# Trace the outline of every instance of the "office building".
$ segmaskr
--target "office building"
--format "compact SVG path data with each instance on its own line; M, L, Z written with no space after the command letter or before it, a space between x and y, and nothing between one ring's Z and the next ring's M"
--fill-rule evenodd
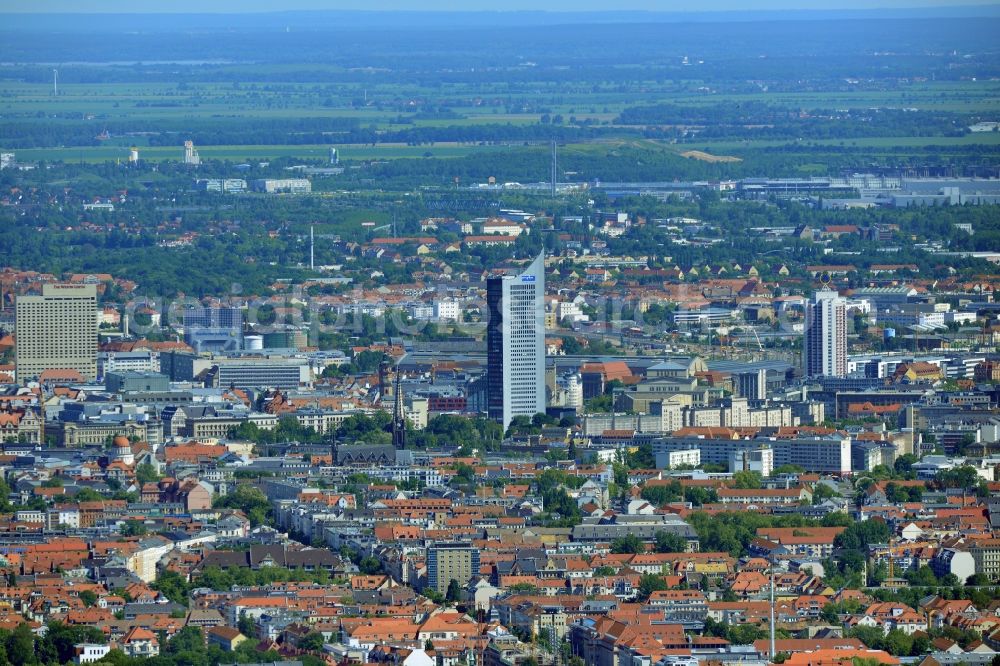
M469 542L457 542L455 543L438 543L428 548L427 553L427 586L442 594L446 594L450 581L455 580L463 589L473 577L480 573L480 556L479 549L474 547Z
M487 304L489 315L487 326L487 411L489 418L497 420L506 428L515 416L531 416L545 411L544 300L544 254L540 254L521 275L490 277L487 282Z
M433 317L440 321L460 321L461 309L459 302L455 300L447 299L434 302L433 311Z
M851 474L852 468L850 437L835 435L782 439L773 438L753 439L736 439L700 437L666 437L652 440L652 449L657 468L666 468L670 463L670 452L684 451L694 448L700 449L701 463L714 463L727 465L733 462L732 455L737 452L749 450L751 454L750 461L752 466L754 452L765 446L773 452L768 463L772 468L787 465L798 465L808 472L839 474ZM736 463L743 469L742 458L736 457Z
M806 312L804 359L804 372L807 377L826 376L843 377L847 374L846 331L846 301L834 290L821 290L816 293Z
M183 321L185 342L197 352L237 351L243 348L243 337L244 315L240 308L215 308L203 307L190 309L183 311Z
M46 370L75 370L88 380L96 380L98 350L97 297L96 284L45 284L41 296L19 296L16 300L16 378L21 383L36 379Z
M252 186L252 190L270 194L279 193L302 194L311 193L311 183L308 179L292 178L286 179L258 179L253 181Z
M169 378L165 375L155 372L115 371L107 373L104 378L106 390L112 393L143 392L167 393L170 389Z
M746 372L742 372L735 374L734 379L735 388L738 395L743 398L754 401L767 399L767 370L762 368Z
M774 450L766 446L761 446L757 448L745 448L732 451L729 458L729 472L752 471L760 473L762 477L770 477L774 468Z
M311 376L310 368L307 359L302 358L262 357L245 357L229 359L214 358L213 366L206 379L206 385L217 387L233 387L241 389L249 389L265 387L285 390L296 389L309 383Z
M671 451L667 453L667 463L669 469L676 469L682 467L687 467L696 468L700 466L701 462L701 454L700 449L694 448L686 450Z
M145 350L127 352L119 351L103 351L98 353L98 376L103 377L112 372L132 371L137 372L160 372L160 356L159 351Z
M209 192L244 192L247 188L247 182L243 179L231 179L213 178L211 179L199 179L195 181L195 185L199 190Z

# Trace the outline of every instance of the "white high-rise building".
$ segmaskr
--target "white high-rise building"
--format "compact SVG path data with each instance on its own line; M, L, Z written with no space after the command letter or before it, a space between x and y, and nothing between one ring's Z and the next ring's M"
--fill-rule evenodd
M185 164L192 165L200 165L200 156L192 141L186 140L184 143L184 156L183 160Z
M490 277L487 282L487 302L489 317L487 328L487 347L488 354L486 395L488 416L507 427L515 416L531 416L545 411L546 401L544 335L544 253L541 253L521 275Z
M36 379L46 370L76 370L87 380L95 380L97 375L98 335L97 290L94 284L45 284L42 288L42 295L20 296L16 298L16 378L21 383Z
M823 290L816 292L812 301L807 304L804 347L804 374L811 377L818 376L829 376L842 377L847 375L846 313L847 309L846 300L840 297L837 291L830 290Z

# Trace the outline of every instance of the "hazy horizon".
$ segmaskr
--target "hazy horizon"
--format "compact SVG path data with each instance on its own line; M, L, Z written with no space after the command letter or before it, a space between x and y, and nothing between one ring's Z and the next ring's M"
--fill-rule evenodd
M957 9L965 7L999 7L999 0L963 0L957 3L943 0L839 0L832 2L825 0L765 0L749 3L738 0L623 0L610 7L607 3L582 0L509 0L501 6L487 0L469 0L459 3L449 0L342 0L333 3L322 0L290 0L277 7L273 3L260 0L217 0L208 4L194 0L178 0L167 3L136 3L132 0L100 0L84 3L74 0L34 0L0 7L0 13L115 14L150 14L165 13L222 14L275 13L295 11L436 12L468 13L473 12L528 12L551 13L627 12L631 11L666 13L875 10L882 9Z

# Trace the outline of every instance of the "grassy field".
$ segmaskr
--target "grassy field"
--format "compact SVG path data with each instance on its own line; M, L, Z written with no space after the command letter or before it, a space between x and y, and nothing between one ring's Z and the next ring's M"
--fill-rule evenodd
M477 151L506 150L510 147L497 145L451 144L442 143L431 146L410 146L398 144L379 144L375 146L351 145L337 148L343 160L372 160L429 157L460 157ZM258 146L206 146L197 148L202 159L215 159L237 161L258 161L288 157L314 160L328 158L330 145L262 145ZM19 161L30 162L42 160L53 161L98 163L108 161L127 160L129 143L93 147L28 149L18 150L16 154ZM140 158L147 161L179 161L183 150L179 147L144 147L140 149Z
M897 147L908 148L927 146L955 147L984 146L1000 146L1000 133L992 132L988 133L975 133L957 137L881 137L800 141L795 144L805 147L812 145L821 146L837 146L885 149ZM690 144L703 148L708 152L717 153L721 151L738 151L743 149L775 147L788 145L790 141L784 140L720 141L700 141L696 139Z
M559 150L599 154L610 147L629 145L667 150L683 156L708 161L738 161L742 152L790 145L787 140L727 141L697 141L681 144L667 144L649 140L603 140L584 144L579 143L562 146ZM337 146L341 160L384 160L427 157L444 158L462 157L476 152L513 150L521 145L488 145L440 142L430 146L413 146L389 143ZM897 149L911 149L929 146L964 148L975 146L1000 147L1000 133L979 133L956 137L867 138L844 140L815 140L793 144L805 150L811 146L869 148L875 152L898 153ZM326 160L330 145L314 144L310 145L241 145L199 146L198 150L202 158L236 161L260 161L287 157L305 160ZM22 149L16 151L17 159L24 162L51 161L97 163L127 159L129 146L127 141L116 139L99 146ZM140 147L140 158L147 161L177 161L183 156L181 147L158 147Z
M864 90L829 92L777 92L765 91L743 94L720 93L716 94L677 95L671 101L676 104L697 106L722 102L759 102L786 108L811 110L820 109L875 108L914 108L927 111L946 111L964 113L995 113L1000 111L1000 81L967 81L963 82L922 83L902 85L895 89L874 91Z
M400 119L418 126L535 122L544 113L610 123L624 107L665 102L692 107L727 102L738 103L759 102L791 109L832 109L889 107L980 114L1000 113L1000 81L927 82L900 84L890 89L805 92L776 92L763 89L749 92L717 92L697 81L631 81L624 89L607 84L589 85L543 82L513 86L500 81L489 89L448 83L428 89L417 85L342 85L327 83L182 83L62 84L58 98L51 95L51 85L0 80L0 113L9 118L47 116L66 120L93 119L95 123L129 120L189 120L231 118L285 119L302 117L323 118L352 118L384 128L397 126ZM435 118L424 110L444 107L459 118Z
M680 153L682 157L713 163L737 162L742 160L739 158L732 156L710 154L706 152L694 150L691 150Z
M417 127L470 126L494 124L532 125L545 113L608 125L629 105L661 103L696 106L726 102L739 103L760 102L792 109L829 109L886 107L965 112L989 119L1000 118L1000 81L913 82L875 90L852 89L811 92L716 92L699 81L629 81L627 85L542 82L510 84L501 80L485 87L444 82L431 88L416 84L335 84L337 69L318 66L316 77L329 76L321 83L178 83L62 84L59 96L52 96L50 85L0 79L0 121L85 123L95 136L124 122L155 132L165 125L176 130L208 121L238 124L249 119L279 121L303 118L352 119L361 126L392 130ZM95 163L127 159L129 145L138 145L145 161L179 160L181 146L148 146L142 137L115 137L99 146L17 149L18 160L29 162L38 160ZM797 141L796 146L863 148L882 154L903 154L926 146L961 149L1000 146L1000 132L951 137L891 137ZM337 146L344 160L459 157L480 151L510 150L508 146L438 143L430 147L386 144ZM261 161L280 158L326 159L329 145L199 145L202 158L238 161ZM739 158L754 150L791 145L789 140L692 140L665 149Z

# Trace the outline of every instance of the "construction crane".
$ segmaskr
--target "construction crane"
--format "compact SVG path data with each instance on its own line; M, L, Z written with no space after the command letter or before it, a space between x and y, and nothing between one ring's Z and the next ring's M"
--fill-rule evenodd
M371 228L373 234L381 230L391 228L392 230L392 235L394 239L396 236L396 231L395 222L390 223Z
M756 342L757 348L756 352L750 350L751 341L749 336L744 335L742 339L743 339L747 347L747 353L753 361L762 360L765 356L765 349L760 339L755 326L751 325L747 327L753 335L753 340Z
M754 338L758 346L759 351L762 353L764 352L764 347L757 333L755 326L750 326L750 330L752 331Z

